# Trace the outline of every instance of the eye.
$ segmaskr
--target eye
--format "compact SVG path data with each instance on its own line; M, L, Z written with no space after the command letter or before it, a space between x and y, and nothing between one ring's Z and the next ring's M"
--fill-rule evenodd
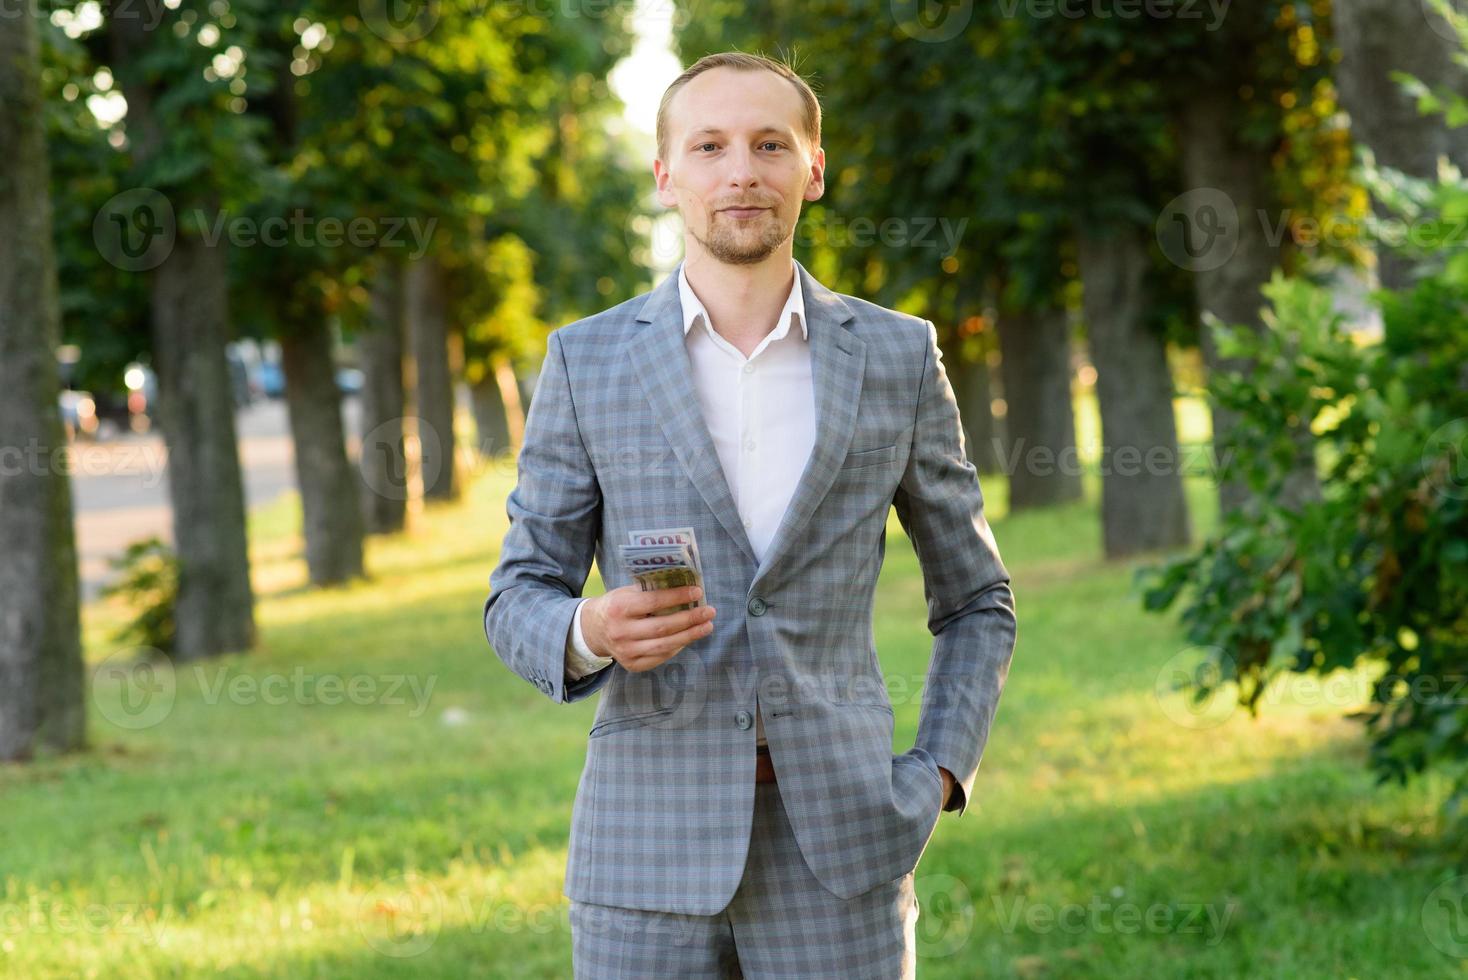
M783 144L775 141L767 141L760 145L763 147L772 147L776 150L783 148Z
M710 142L707 142L696 145L694 148L696 151L701 150L705 147L716 147L716 144Z

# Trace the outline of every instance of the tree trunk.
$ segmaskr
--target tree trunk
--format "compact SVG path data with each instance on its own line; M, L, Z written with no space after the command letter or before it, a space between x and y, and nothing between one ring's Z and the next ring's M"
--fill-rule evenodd
M486 459L491 459L510 451L510 432L507 409L496 377L490 370L479 382L471 386L470 391L476 426L479 453Z
M1173 401L1174 394L1164 339L1144 321L1149 300L1145 285L1149 261L1146 243L1136 229L1129 227L1107 231L1082 222L1077 240L1080 271L1084 285L1083 302L1093 362L1097 370L1097 392L1102 429L1102 493L1101 512L1104 553L1108 559L1187 545L1190 537L1189 519L1183 487Z
M1419 178L1433 178L1440 154L1462 168L1468 168L1468 129L1448 130L1441 115L1419 115L1415 103L1390 76L1395 71L1409 72L1434 89L1446 88L1468 96L1468 73L1452 61L1459 48L1450 27L1425 3L1396 0L1335 0L1333 28L1342 57L1334 74L1342 105L1349 114L1354 137L1372 150L1378 163ZM1382 286L1398 290L1410 284L1412 262L1384 245L1377 251ZM1381 218L1393 217L1378 203L1375 210Z
M1071 361L1068 324L1063 309L1046 309L1006 312L999 317L999 339L1002 356L1000 374L1006 406L1005 421L1007 436L1004 466L1010 477L1010 511L1054 505L1081 499L1083 491L1076 448L1074 414L1071 385Z
M57 405L59 381L55 352L59 339L59 313L40 78L38 29L28 6L17 8L0 34L0 160L6 161L0 182L0 557L0 761L30 758L38 744L60 752L82 747L85 739L84 680L80 638L77 568L65 437Z
M1247 325L1262 331L1263 289L1280 260L1280 244L1269 239L1279 211L1271 193L1271 161L1267 149L1246 145L1238 135L1243 127L1232 91L1223 85L1201 86L1190 99L1181 121L1185 178L1190 187L1216 189L1231 199L1237 215L1224 215L1224 221L1237 231L1237 246L1230 258L1215 268L1203 268L1193 274L1200 311L1214 314L1225 323ZM1242 506L1251 493L1244 479L1229 475L1232 434L1238 423L1236 413L1215 404L1212 411L1215 464L1218 468L1220 515L1231 513ZM1298 463L1288 483L1284 498L1295 503L1318 497L1319 487L1313 455L1313 438L1307 427L1297 433ZM1249 370L1246 360L1220 358L1209 329L1201 330L1200 345L1207 372Z
M966 455L980 474L1000 473L1002 457L999 430L992 410L993 392L989 366L985 359L973 360L955 359L952 380L966 439Z
M153 355L157 379L160 423L167 449L174 538L180 566L175 656L184 660L253 647L256 637L248 559L245 507L235 425L234 406L225 350L229 331L226 241L211 246L181 231L169 256L155 272L152 285Z
M359 451L364 527L368 534L386 534L401 531L406 525L406 507L409 491L403 429L404 402L403 363L402 265L385 257L378 257L373 264L374 273L367 328L358 341L364 376L360 402L362 440Z
M431 255L412 263L408 268L405 287L414 373L415 396L421 446L424 495L426 500L452 500L458 497L458 484L455 465L454 412L454 391L448 356L448 322L446 278L444 270L436 258Z
M524 412L527 417L538 380L538 369L532 369L532 373L523 376L519 375L515 376L516 389Z
M956 328L945 337L940 327L939 341L944 348L965 437L965 454L981 476L1002 472L1003 446L1000 428L993 412L994 393L987 353L993 342L987 333L965 329L972 324L982 325L983 303L982 286L978 281L959 278L936 295L927 314L936 324L951 322Z
M234 416L234 407L225 349L229 334L227 246L223 240L211 247L181 226L174 244L151 280L152 354L158 389L158 418L166 446L174 542L179 568L174 657L183 660L249 649L256 639L246 531L246 516ZM104 5L114 70L128 104L128 133L137 165L144 165L158 152L164 134L153 110L159 87L140 66L154 50L156 36L147 25L158 23L164 11L158 0L143 0L127 5L110 0ZM218 200L209 194L195 203L207 214L218 213Z
M330 332L324 314L283 325L280 340L297 478L301 498L308 571L311 584L321 586L341 583L363 574L363 542L359 483L346 454L340 395L336 384Z

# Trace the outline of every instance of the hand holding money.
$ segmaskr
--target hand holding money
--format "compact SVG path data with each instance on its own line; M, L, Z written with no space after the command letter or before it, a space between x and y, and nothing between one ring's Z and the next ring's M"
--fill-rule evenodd
M629 533L629 544L621 547L623 568L636 584L613 590L587 603L582 615L583 634L594 653L611 657L631 672L650 670L671 658L689 643L712 633L714 609L702 600L703 575L695 534L691 527L634 530Z
M712 633L715 608L702 602L702 589L694 585L645 591L640 585L629 585L611 591L587 601L582 614L583 635L594 653L611 657L629 671L638 672L653 669L681 651L686 645Z

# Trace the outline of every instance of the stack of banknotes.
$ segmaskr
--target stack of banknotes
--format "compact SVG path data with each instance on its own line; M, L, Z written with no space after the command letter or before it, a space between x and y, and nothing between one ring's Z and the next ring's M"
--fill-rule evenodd
M684 527L629 531L630 544L621 546L624 570L639 584L642 591L703 585L703 577L697 544L693 529ZM690 603L669 607L657 613L663 615L705 605L701 598Z

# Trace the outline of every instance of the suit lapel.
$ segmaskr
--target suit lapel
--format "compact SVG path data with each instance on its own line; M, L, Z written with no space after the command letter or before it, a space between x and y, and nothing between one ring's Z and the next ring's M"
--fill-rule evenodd
M779 561L833 484L855 431L865 362L865 343L843 325L854 317L846 303L815 280L798 261L795 270L801 278L811 352L816 416L816 442L774 537L754 576L755 583ZM687 354L675 270L649 296L636 318L647 325L633 340L630 351L636 373L662 429L689 478L726 531L751 561L755 559L692 384L692 366Z
M693 386L693 373L685 342L676 271L651 293L636 319L646 324L631 343L630 356L654 415L692 483L721 524L751 561L756 560L736 507Z
M854 317L849 307L833 292L819 284L798 261L797 273L801 278L811 350L816 414L816 434L814 446L791 499L774 536L754 576L752 588L779 562L828 492L844 460L854 433L864 374L866 344L843 325Z

